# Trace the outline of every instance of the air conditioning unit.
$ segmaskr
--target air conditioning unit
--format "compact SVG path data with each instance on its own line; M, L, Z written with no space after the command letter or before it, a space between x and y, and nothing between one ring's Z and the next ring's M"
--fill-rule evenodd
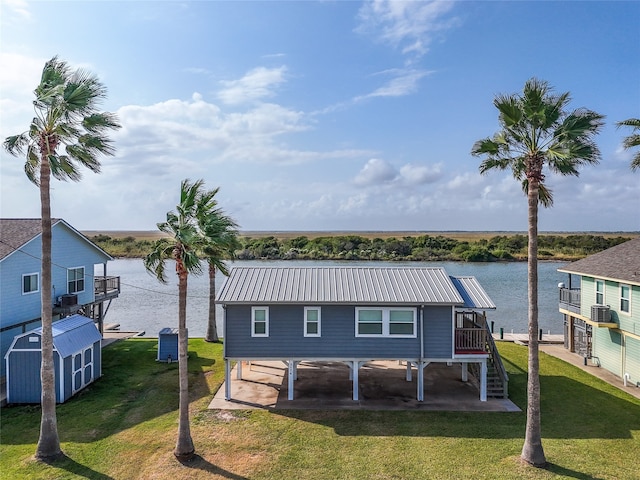
M606 305L591 305L591 320L595 322L604 323L610 323L611 317L610 306Z
M63 307L70 307L78 304L78 296L75 294L65 294L60 297L60 306Z

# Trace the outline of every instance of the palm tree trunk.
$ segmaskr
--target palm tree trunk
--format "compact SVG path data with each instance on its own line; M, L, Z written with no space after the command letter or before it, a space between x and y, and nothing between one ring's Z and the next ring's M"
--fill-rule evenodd
M205 340L208 342L219 342L219 338L217 333L216 316L216 304L215 306L216 294L215 290L216 286L215 279L216 270L215 265L211 262L209 262L209 306L208 325Z
M528 401L527 410L525 440L521 455L522 459L533 466L543 467L547 464L541 440L540 384L539 375L538 322L538 272L537 265L539 181L541 170L541 165L537 176L529 176L528 195L528 296L529 300L528 313L528 372L527 395Z
M36 449L35 458L48 461L62 455L57 426L55 380L52 329L52 313L51 246L52 242L50 198L50 167L47 155L43 153L40 168L40 185L42 242L41 263L41 319L42 323L41 368L41 417L40 434Z
M187 286L188 273L180 260L176 260L176 265L179 281L179 305L178 346L179 368L179 417L178 436L174 454L181 461L190 459L193 455L195 451L190 431L189 408L188 367L188 352L186 318Z

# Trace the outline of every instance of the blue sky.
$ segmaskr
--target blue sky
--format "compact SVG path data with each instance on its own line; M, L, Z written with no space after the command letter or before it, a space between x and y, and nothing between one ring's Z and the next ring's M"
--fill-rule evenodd
M123 128L113 135L117 156L103 158L100 176L85 170L81 183L52 183L52 213L82 230L152 230L177 203L181 179L204 179L208 188L220 187L219 203L246 230L527 230L526 200L519 185L508 172L478 173L479 159L469 155L474 142L498 130L497 112L492 103L495 94L520 92L526 80L534 76L549 82L559 92L571 91L571 108L587 107L606 116L606 124L597 140L602 156L601 164L583 169L579 178L547 176L556 201L553 208L540 211L541 231L640 231L640 173L629 170L631 152L621 149L622 138L631 131L614 128L617 121L640 115L640 2L492 2L218 1L36 2L3 0L0 9L0 137L26 131L32 116L31 102L44 62L54 55L96 74L109 90L103 109L117 113ZM39 217L39 193L23 174L23 161L1 151L1 216L6 217Z

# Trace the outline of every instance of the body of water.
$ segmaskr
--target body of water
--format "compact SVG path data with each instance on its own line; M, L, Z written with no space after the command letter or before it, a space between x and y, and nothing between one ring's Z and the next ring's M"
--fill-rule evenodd
M461 262L393 262L273 261L237 261L237 265L248 266L256 265L269 266L326 266L330 265L379 266L442 266L450 276L468 275L476 277L497 306L496 311L488 311L488 322L494 321L496 333L502 327L506 332L527 333L527 264L522 262L469 263ZM163 285L153 276L146 272L141 259L117 259L108 264L108 274L121 277L121 296L113 301L106 316L105 323L119 323L122 331L144 331L146 336L156 337L163 327L177 327L178 294L177 279L172 266L167 265L168 285ZM540 262L538 270L539 280L539 325L544 333L563 334L562 316L558 311L558 282L566 282L567 275L556 270L567 262ZM208 318L208 277L205 265L202 276L189 275L187 310L187 324L190 337L204 337ZM222 306L217 306L218 333L222 337ZM222 287L225 277L218 273L216 280L217 291Z

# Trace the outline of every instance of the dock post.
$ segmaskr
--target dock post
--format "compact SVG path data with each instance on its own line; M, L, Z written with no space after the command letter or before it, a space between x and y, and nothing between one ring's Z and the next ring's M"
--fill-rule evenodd
M504 338L504 329L502 326L500 329L500 340L503 340Z

